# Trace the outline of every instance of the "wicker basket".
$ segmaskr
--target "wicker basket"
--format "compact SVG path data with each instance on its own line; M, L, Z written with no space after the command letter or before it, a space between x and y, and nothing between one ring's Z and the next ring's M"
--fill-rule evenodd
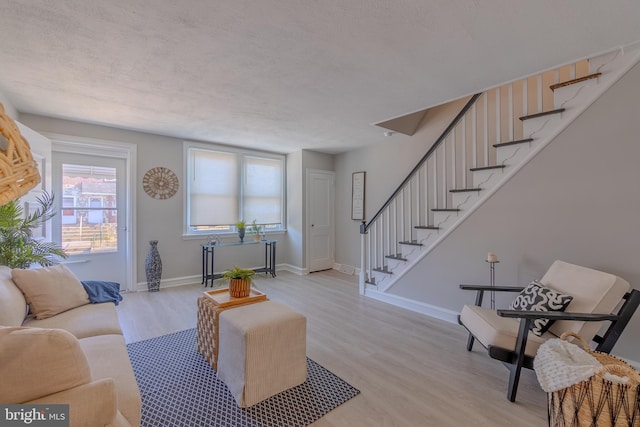
M23 195L36 186L40 181L40 177L37 165L33 158L29 144L26 140L20 133L18 128L14 121L5 113L3 105L0 102L0 206Z
M580 337L573 333L565 333L560 338L564 340L570 336L576 339L583 349L596 358L604 366L601 370L590 378L572 386L552 393L548 393L549 417L549 425L556 427L583 426L640 427L640 373L626 362L614 356L591 350L586 342ZM628 384L613 382L605 378L606 373L628 378Z

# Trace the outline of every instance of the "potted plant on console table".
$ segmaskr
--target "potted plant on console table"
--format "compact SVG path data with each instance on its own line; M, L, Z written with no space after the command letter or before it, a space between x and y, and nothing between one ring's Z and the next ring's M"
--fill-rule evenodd
M245 236L246 222L243 220L239 220L235 225L238 232L238 235L241 243L243 243L244 237Z
M256 220L254 219L251 225L251 232L253 236L254 241L258 242L261 240L261 236L262 226L256 223Z
M229 282L229 292L231 297L241 298L249 296L252 282L253 282L254 271L249 269L243 269L236 265L231 269L223 272L222 275L221 280Z

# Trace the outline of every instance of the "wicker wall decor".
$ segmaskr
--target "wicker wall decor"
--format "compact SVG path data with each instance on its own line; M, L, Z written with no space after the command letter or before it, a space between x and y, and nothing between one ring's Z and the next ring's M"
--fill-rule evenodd
M40 181L40 177L37 165L32 155L29 144L23 136L21 135L17 126L11 118L5 114L4 106L0 103L0 205L3 205L10 201L18 198L22 196L37 185Z

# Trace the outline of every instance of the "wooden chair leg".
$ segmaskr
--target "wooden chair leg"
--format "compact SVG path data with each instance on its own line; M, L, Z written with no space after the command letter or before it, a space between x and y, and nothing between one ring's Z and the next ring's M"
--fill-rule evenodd
M474 337L472 334L469 334L468 340L467 343L467 347L466 347L468 351L472 351L473 346L475 338Z

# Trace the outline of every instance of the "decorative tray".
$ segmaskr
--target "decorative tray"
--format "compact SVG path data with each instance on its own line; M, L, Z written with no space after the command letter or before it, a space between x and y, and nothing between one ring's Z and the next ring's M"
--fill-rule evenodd
M214 303L216 305L220 307L227 307L266 300L267 300L266 294L256 289L251 288L249 296L245 297L231 297L228 288L222 288L214 290L206 291L205 290L204 295L210 298Z

